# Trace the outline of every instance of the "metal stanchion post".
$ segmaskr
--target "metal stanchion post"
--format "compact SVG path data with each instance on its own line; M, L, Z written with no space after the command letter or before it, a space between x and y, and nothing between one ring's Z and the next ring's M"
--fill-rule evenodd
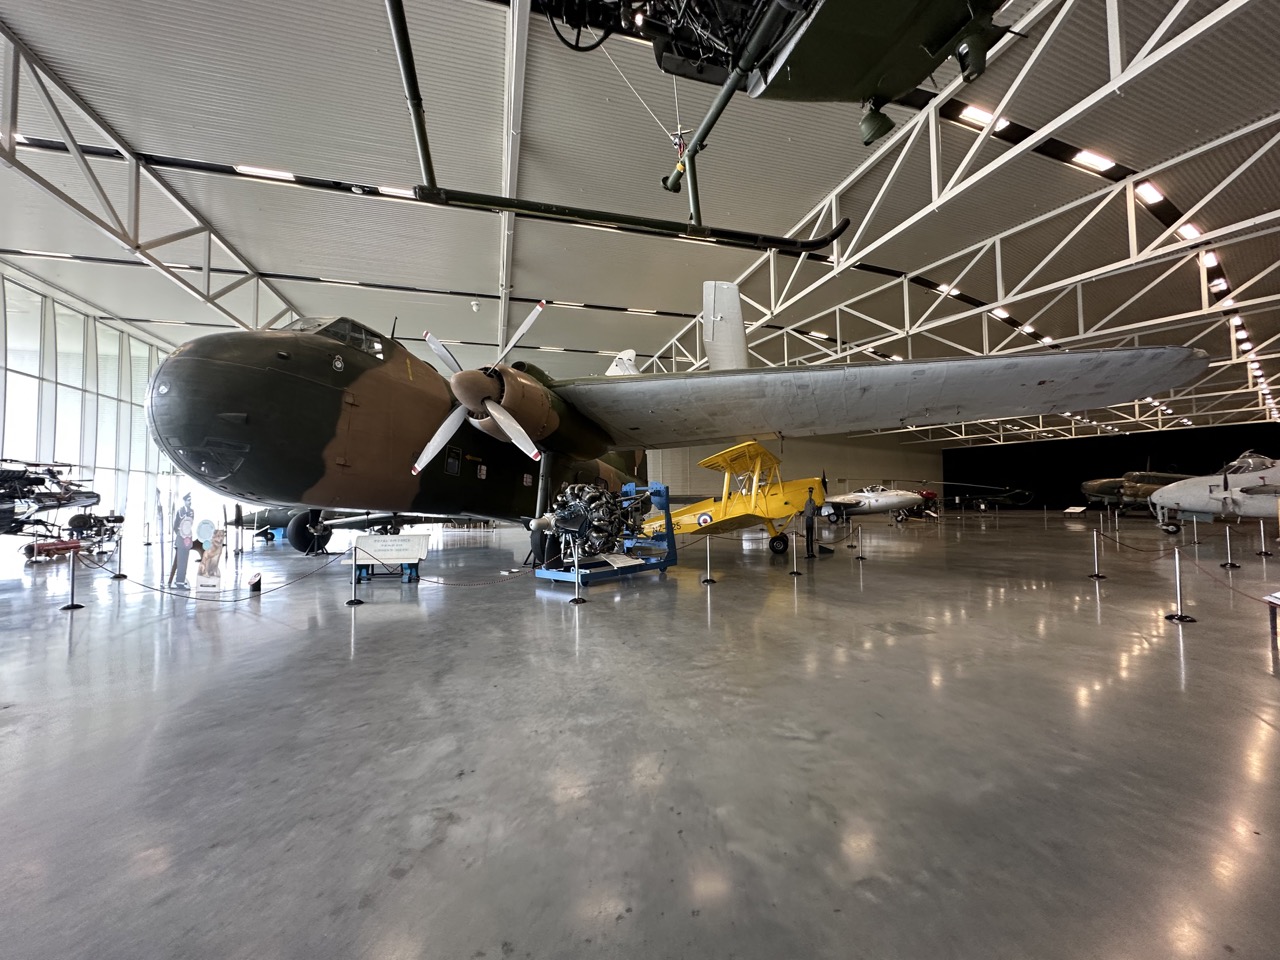
M364 601L356 597L356 591L358 564L358 558L360 550L358 546L353 544L352 549L352 568L351 591L351 597L344 605L351 606L363 605Z
M116 573L110 578L113 580L119 580L128 579L126 575L121 572L122 560L122 554L123 534L118 534L116 540L116 549L115 549L117 564Z
M858 552L855 559L859 561L863 561L867 559L862 552L863 534L862 529L862 525L858 523L857 530L857 550Z
M1220 567L1227 569L1238 569L1240 565L1233 562L1232 558L1230 526L1226 526L1226 551L1227 557L1226 561L1220 564Z
M798 569L798 533L793 531L792 542L793 570L789 572L791 576L796 577L803 575Z
M710 585L716 583L715 579L711 577L710 558L710 536L708 535L705 540L706 544L706 575L701 582L705 585Z
M1259 522L1259 544L1260 548L1256 553L1257 556L1264 557L1269 557L1274 554L1267 550L1265 536L1265 522L1260 517Z
M576 605L586 602L581 595L581 582L579 557L580 555L578 542L576 538L573 540L574 548L575 595L569 602Z
M1175 560L1175 586L1176 612L1165 615L1165 619L1173 622L1184 623L1196 622L1195 618L1183 613L1180 567L1180 551L1176 546L1174 550Z
M1192 519L1193 527L1193 538L1191 542L1192 545L1198 545L1200 542L1198 538L1198 523L1197 518L1193 517Z
M1099 564L1099 531L1093 530L1093 547L1094 571L1089 577L1096 580L1106 579L1106 576L1100 573Z
M75 571L79 556L79 549L78 547L69 553L70 567L69 571L70 581L70 598L68 603L60 608L62 610L73 610L82 609L84 605L76 602L75 597Z
M144 539L143 546L151 546L152 544L150 537L150 525L148 520L144 524Z

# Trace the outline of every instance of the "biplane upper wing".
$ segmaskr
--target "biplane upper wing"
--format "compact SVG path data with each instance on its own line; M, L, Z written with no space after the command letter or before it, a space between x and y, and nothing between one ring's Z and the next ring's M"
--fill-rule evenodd
M755 440L742 443L701 460L697 466L724 473L739 474L754 471L758 461L762 472L778 466L781 462L778 457Z
M728 440L742 436L778 433L794 437L986 419L1062 413L1125 402L1184 384L1206 370L1209 357L1202 351L1185 347L1159 346L848 365L791 366L743 370L574 379L554 383L555 393L606 429L618 447L662 448Z

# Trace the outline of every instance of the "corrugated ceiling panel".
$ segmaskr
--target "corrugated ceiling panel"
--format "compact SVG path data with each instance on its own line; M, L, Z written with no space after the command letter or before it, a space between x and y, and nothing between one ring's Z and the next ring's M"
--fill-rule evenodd
M415 203L308 189L284 184L188 171L166 171L165 176L176 190L204 212L234 246L263 272L346 280L360 280L430 289L496 293L496 252L499 222L496 215L473 211L441 209Z
M1236 290L1256 277L1260 278L1240 294L1241 298L1248 299L1280 293L1280 268L1270 270L1280 259L1280 240L1272 235L1254 241L1238 243L1223 247L1218 250L1219 259L1228 280Z
M358 8L337 0L314 0L303 8L235 0L214 4L182 0L133 0L108 4L84 4L61 0L16 0L5 8L4 20L134 148L149 153L225 163L254 164L315 176L378 184L412 184L419 178L407 111L385 11L377 3ZM506 8L477 0L413 0L406 4L438 177L451 187L497 193L500 179Z
M212 324L222 328L233 327L233 323L219 312L201 303L159 272L143 265L94 263L81 261L24 259L19 261L21 268L51 283L78 294L121 319L158 319L185 324ZM141 302L150 307L145 314L137 314L136 309Z
M109 222L111 217L98 200L73 158L69 154L40 150L22 149L21 160L94 214ZM140 230L144 239L161 238L192 227L196 222L163 194L145 177L140 177ZM90 157L87 162L120 218L128 224L128 206L127 166L124 162L98 157ZM191 264L203 263L204 239L197 236L153 249L165 262ZM236 263L214 244L212 266L232 266ZM59 252L90 255L90 250L68 248ZM61 207L60 202L49 199L49 205ZM118 253L125 248L115 245Z
M693 314L701 311L702 281L709 279L734 279L756 259L752 252L709 245L545 222L522 222L516 231L513 295L642 309L655 309Z
M9 167L0 164L0 201L3 205L3 213L0 217L0 247L113 258L127 255L123 247Z
M539 18L531 22L520 175L521 196L683 221L688 217L687 191L675 196L662 189L660 179L672 170L676 156L666 132L677 128L674 79L657 71L650 46L613 38L599 50L582 55L565 49ZM858 140L857 125L860 111L857 105L756 102L739 94L723 115L697 165L704 222L721 227L774 232L789 230L844 175L871 152ZM680 122L687 130L698 125L718 88L681 79L678 84ZM645 104L627 87L630 81Z
M1264 129L1202 154L1192 161L1178 164L1159 174L1153 181L1181 210L1189 210L1225 181L1237 168L1270 139L1280 133L1280 124L1273 124ZM1191 221L1204 230L1211 230L1274 210L1280 205L1280 193L1275 186L1280 180L1280 146L1273 146L1193 217Z
M1099 3L1079 3L1032 68L1032 72L1002 114L1016 122L1035 129L1057 116L1108 80L1107 40L1103 6ZM1056 16L1056 12L1041 19L1026 38L1018 39L1008 54L991 63L985 73L961 94L961 98L991 111L999 102Z
M1097 177L1031 153L1009 164L998 177L988 177L868 256L870 262L912 272L951 255L956 251L1023 223L1097 189L1102 184ZM894 195L885 200L883 215L877 218L877 229L891 229L918 207L918 199L899 201ZM918 197L929 189L929 174L925 155L907 162L902 186Z
M1280 71L1259 66L1273 62L1280 35L1280 20L1274 3L1255 1L1123 89L1121 96L1110 97L1064 131L1061 137L1077 145L1091 148L1139 171L1272 112L1280 101Z

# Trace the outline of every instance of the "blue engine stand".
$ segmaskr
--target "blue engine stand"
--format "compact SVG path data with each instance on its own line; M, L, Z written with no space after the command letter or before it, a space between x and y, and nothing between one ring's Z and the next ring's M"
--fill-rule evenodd
M629 538L622 541L625 551L659 549L665 552L633 557L640 562L617 567L598 557L580 560L576 576L570 557L563 558L569 564L561 570L538 568L533 572L537 578L573 583L579 575L583 585L615 579L647 571L664 571L678 562L677 550L670 509L669 492L666 485L655 482L643 487L631 482L620 488L625 506L647 493L651 498L654 507L663 510L665 528L648 537Z

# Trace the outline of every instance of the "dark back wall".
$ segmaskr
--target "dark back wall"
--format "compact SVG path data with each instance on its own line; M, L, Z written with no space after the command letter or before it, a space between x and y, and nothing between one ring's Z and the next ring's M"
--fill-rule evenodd
M943 450L943 476L947 484L968 483L1015 487L1032 491L1035 495L1028 507L1057 509L1086 503L1079 484L1087 480L1118 476L1135 469L1200 475L1213 473L1248 449L1264 456L1280 458L1280 423L1259 424L1126 434L1068 440L981 445ZM948 486L943 491L948 498L967 491Z

